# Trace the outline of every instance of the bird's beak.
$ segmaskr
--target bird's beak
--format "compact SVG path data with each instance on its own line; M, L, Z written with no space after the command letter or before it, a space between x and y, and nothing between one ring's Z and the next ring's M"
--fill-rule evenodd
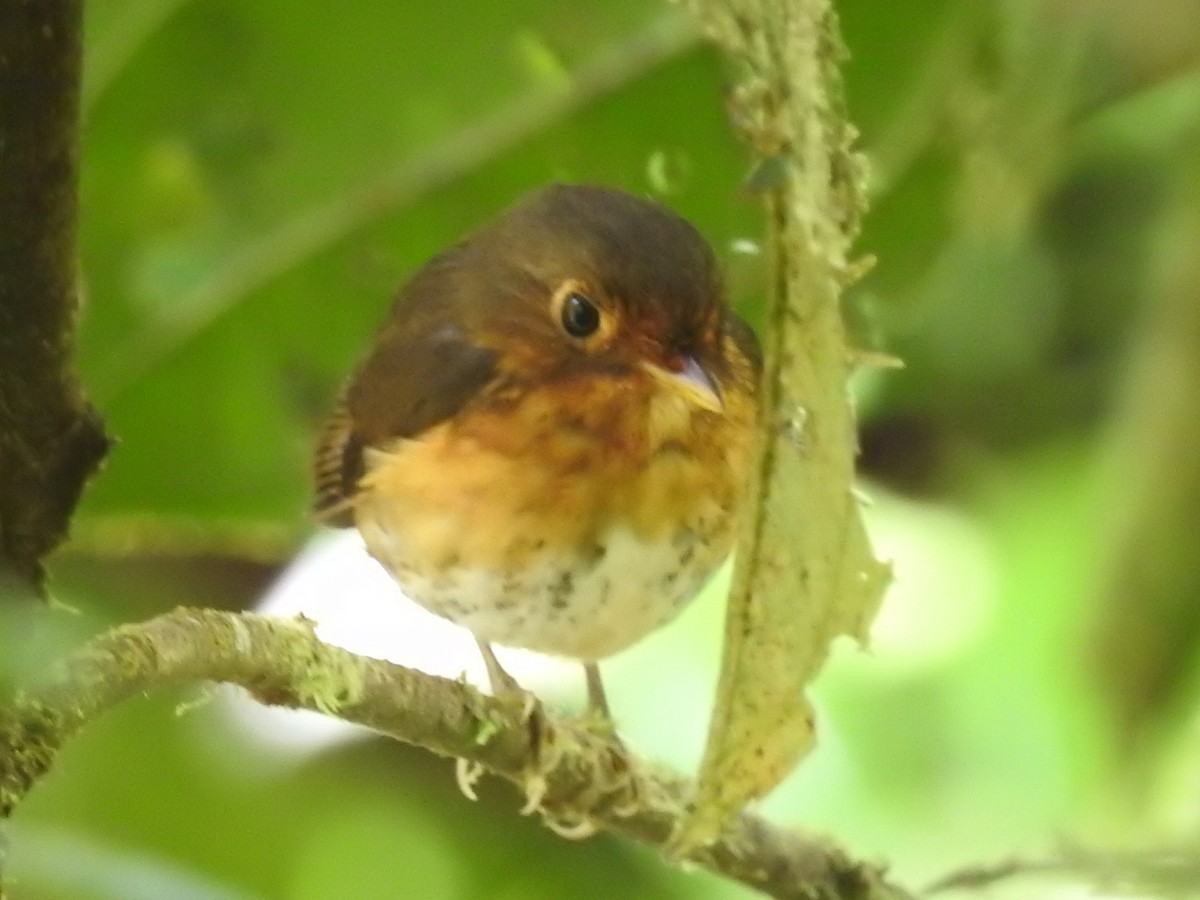
M723 411L723 402L715 382L699 363L692 356L682 356L676 358L670 367L647 361L642 362L643 369L660 383L701 407L710 411L719 412Z

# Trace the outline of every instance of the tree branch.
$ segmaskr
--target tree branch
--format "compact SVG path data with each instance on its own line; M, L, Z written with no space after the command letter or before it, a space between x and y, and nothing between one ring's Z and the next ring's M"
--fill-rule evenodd
M0 4L0 406L0 572L42 590L44 578L42 559L65 537L68 521L85 483L107 451L108 441L99 417L83 397L72 363L76 309L76 246L79 87L82 49L82 0L9 0Z
M668 846L692 789L685 780L654 770L611 739L547 714L536 701L526 708L482 695L462 682L427 675L388 662L359 656L319 641L309 621L183 608L144 623L119 627L100 636L54 668L45 682L21 694L0 718L0 814L7 818L30 788L50 769L58 749L90 720L128 698L155 689L202 680L239 684L259 701L273 705L323 712L479 768L466 772L466 790L475 773L484 769L516 783L529 798L525 812L539 812L554 829L578 836L602 828L660 849ZM854 860L826 840L777 827L752 814L742 813L727 826L713 844L693 851L687 860L774 897L805 900L911 900L911 895L887 882L880 868Z

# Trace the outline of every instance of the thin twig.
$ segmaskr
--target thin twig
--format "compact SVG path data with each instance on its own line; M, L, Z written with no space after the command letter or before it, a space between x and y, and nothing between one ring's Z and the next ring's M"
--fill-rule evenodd
M938 879L921 893L922 897L951 892L981 892L1001 883L1020 877L1040 875L1055 875L1089 885L1098 892L1161 898L1193 898L1200 895L1200 854L1196 847L1166 848L1135 851L1098 850L1065 843L1056 854L1034 859L1015 857L992 863L976 864L958 869Z

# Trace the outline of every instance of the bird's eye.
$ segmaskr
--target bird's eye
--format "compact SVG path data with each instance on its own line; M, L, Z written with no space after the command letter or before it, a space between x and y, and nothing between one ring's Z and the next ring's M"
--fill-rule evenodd
M596 305L589 299L580 293L572 292L563 301L561 311L561 321L563 329L571 336L578 339L584 339L595 333L601 324L601 314Z

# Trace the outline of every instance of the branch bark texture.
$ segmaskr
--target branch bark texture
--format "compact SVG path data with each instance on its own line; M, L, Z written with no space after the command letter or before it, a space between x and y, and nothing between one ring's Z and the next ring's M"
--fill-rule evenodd
M109 444L98 416L84 398L73 367L74 327L78 304L76 250L79 90L82 48L82 0L5 0L0 3L0 572L41 590L44 578L42 559L65 537L68 522L84 485L105 454Z
M548 715L538 703L523 706L484 696L461 682L430 676L384 661L358 656L319 641L310 622L207 610L181 609L144 623L120 627L102 635L56 667L44 683L21 694L0 717L0 815L8 818L28 790L50 769L58 749L90 720L130 697L163 687L206 680L238 684L263 703L330 714L460 761L460 775L467 781L484 769L514 782L527 794L526 813L538 812L556 829L578 837L603 828L661 849L669 846L692 787L682 779L649 768L612 739ZM775 897L796 900L912 900L909 894L888 883L879 868L854 860L828 841L777 827L750 813L741 813L709 845L694 850L687 860Z

